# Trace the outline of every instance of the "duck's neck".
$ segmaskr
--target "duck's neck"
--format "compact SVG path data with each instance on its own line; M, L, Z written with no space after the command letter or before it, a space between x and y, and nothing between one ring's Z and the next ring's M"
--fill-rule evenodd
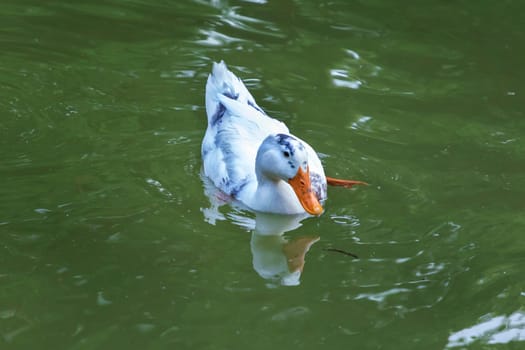
M281 214L299 214L305 212L291 186L282 180L278 180L270 179L263 175L258 177L258 184L255 197L257 201L256 205L261 208L256 210L267 212L271 212Z

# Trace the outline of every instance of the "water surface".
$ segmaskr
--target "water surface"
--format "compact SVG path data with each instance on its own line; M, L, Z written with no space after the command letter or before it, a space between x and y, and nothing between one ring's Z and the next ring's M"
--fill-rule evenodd
M162 349L175 347L196 349L339 348L381 349L519 348L525 340L525 246L523 242L525 198L525 121L523 111L524 4L517 1L491 2L437 1L393 3L388 1L95 1L76 3L7 0L1 8L0 113L1 148L0 257L0 342L2 348L79 349ZM350 190L331 187L325 213L320 218L262 218L237 207L217 202L201 178L200 143L205 130L204 87L212 62L223 59L242 77L261 107L311 144L321 155L328 175L367 181L371 186ZM354 253L359 259L336 252L332 248ZM290 262L286 254L307 254Z

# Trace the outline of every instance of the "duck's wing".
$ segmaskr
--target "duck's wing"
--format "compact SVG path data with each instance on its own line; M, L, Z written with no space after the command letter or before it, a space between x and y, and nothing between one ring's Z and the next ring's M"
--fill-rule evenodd
M259 107L241 80L228 70L223 61L214 64L212 72L208 78L206 89L206 107L208 118L208 125L202 146L202 154L205 174L213 181L215 185L226 193L234 197L247 185L255 183L255 162L257 151L261 143L271 133L287 133L288 129L285 124L267 116L263 110Z
M256 181L255 172L255 161L257 152L261 137L258 127L252 122L241 117L233 115L227 115L221 123L215 128L213 132L206 134L203 144L202 153L205 174L213 181L216 186L229 195L235 197L248 183Z

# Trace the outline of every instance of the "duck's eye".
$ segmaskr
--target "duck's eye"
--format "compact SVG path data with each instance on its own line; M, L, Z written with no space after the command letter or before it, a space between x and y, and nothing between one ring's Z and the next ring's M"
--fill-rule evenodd
M288 151L283 151L283 153L284 157L288 158L290 155Z

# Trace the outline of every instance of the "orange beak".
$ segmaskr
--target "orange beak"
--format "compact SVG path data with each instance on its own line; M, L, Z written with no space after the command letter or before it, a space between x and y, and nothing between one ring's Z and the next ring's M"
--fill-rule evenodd
M311 187L311 184L309 174L309 168L304 172L300 166L297 174L291 179L288 182L292 187L294 191L305 211L312 215L320 215L323 211L323 209Z

